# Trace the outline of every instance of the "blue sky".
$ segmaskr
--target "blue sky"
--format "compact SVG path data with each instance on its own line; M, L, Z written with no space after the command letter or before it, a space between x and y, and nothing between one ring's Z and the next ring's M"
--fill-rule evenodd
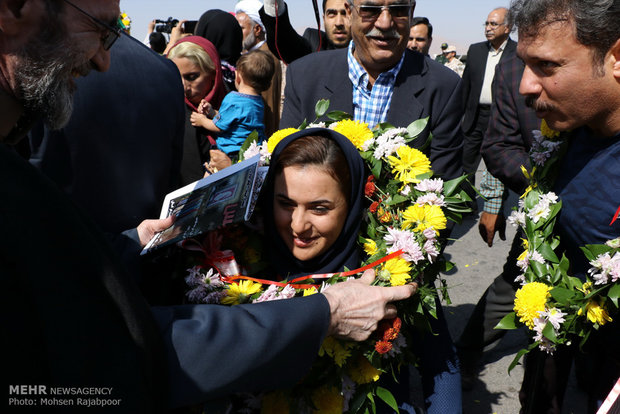
M509 0L417 0L415 15L428 17L434 28L433 43L430 51L431 55L438 53L440 45L443 41L455 45L459 54L466 53L468 46L473 43L485 40L482 25L490 11L495 8L509 5ZM154 18L165 19L172 17L179 19L197 20L204 11L211 9L221 9L227 11L233 11L237 0L121 0L121 10L127 13L132 20L131 34L142 41L146 35L148 23ZM288 0L289 12L294 27L301 33L308 26L316 27L311 0ZM319 8L322 0L318 0Z

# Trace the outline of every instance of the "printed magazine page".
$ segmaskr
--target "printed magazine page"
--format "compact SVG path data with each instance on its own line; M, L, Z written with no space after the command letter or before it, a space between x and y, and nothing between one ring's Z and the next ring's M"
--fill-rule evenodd
M169 228L155 235L143 250L142 255L161 247L194 237L223 226L249 220L254 208L268 168L258 166L260 155L233 165L214 174L172 192L166 196L161 211L160 218L165 218L171 215L176 215L175 223Z

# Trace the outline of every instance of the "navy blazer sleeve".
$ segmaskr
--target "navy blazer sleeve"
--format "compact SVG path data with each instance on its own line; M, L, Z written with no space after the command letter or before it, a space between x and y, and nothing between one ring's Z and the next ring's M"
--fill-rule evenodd
M317 294L312 296L247 305L228 306L214 305L191 305L172 307L156 307L152 309L163 336L170 379L170 406L175 407L222 397L233 392L247 392L268 390L290 386L300 380L308 371L327 331L329 320L329 305L324 295Z
M516 55L498 64L496 68L493 85L494 97L489 124L481 146L481 152L488 170L505 185L518 194L522 193L528 185L528 181L523 174L520 167L530 168L529 151L533 139L532 130L540 129L540 121L533 110L525 105L525 98L519 94L519 87L524 67L523 63Z

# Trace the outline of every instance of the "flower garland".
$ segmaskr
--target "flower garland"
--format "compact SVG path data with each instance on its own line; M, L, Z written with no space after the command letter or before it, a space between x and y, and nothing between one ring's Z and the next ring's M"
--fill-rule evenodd
M449 300L445 283L439 276L440 272L448 270L453 266L441 256L440 231L446 229L447 220L460 221L461 213L470 211L464 204L470 200L460 186L465 177L445 182L440 178L434 178L428 157L421 151L408 146L426 127L427 119L415 121L405 129L382 123L372 130L366 124L351 120L350 115L340 112L326 113L330 102L322 100L315 105L317 118L326 115L331 122L309 124L277 131L265 142L257 144L252 134L240 150L243 160L260 153L262 163L268 165L273 148L285 137L306 127L328 127L346 136L358 149L370 172L364 188L369 207L359 235L359 246L368 254L362 268L339 274L315 275L281 283L238 275L226 276L211 262L191 268L186 281L191 289L186 295L191 302L232 305L284 299L315 294L349 278L367 267L377 267L375 284L381 286L396 286L415 281L419 284L417 293L411 299L397 303L399 318L382 322L374 334L365 342L353 342L327 337L309 374L290 390L282 390L257 396L238 396L232 401L233 408L252 412L252 407L267 412L313 412L330 413L375 411L375 398L380 398L397 411L397 404L390 392L377 384L381 376L396 376L401 367L415 363L416 357L410 348L415 330L429 329L428 317L436 317L436 299L439 291ZM220 250L221 238L218 243L203 247L204 252Z
M551 130L543 119L540 131L534 131L534 140L530 153L532 172L522 169L530 184L521 198L518 206L508 219L510 223L521 228L526 237L523 241L524 252L518 257L517 266L524 272L515 279L523 285L516 293L513 313L506 315L498 325L498 329L513 329L525 325L533 336L533 343L528 347L519 351L509 367L509 371L517 364L521 357L536 347L552 355L558 345L570 345L575 338L580 338L580 346L584 345L592 331L613 320L618 311L618 299L620 295L620 237L601 245L587 245L581 248L592 267L587 273L585 282L578 278L568 275L569 261L563 254L561 258L556 254L560 241L554 230L556 218L562 207L562 202L551 190L557 174L559 163L566 149L567 142L559 132Z

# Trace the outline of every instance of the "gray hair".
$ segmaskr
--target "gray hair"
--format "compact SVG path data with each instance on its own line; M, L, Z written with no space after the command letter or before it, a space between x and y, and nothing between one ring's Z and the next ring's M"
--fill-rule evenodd
M574 24L577 41L585 46L591 48L593 60L596 66L601 66L608 51L620 37L620 0L512 0L510 10L511 19L518 28L520 35L525 36L536 36L541 28L555 22L569 22Z

